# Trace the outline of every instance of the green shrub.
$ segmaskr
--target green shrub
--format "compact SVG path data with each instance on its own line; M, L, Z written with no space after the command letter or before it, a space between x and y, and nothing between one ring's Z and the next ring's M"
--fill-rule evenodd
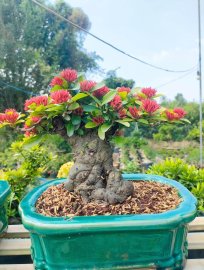
M22 146L22 142L16 142L11 145L10 151L14 155L19 159L19 163L13 168L8 169L8 168L4 169L4 179L8 181L11 187L12 192L9 200L8 215L10 217L18 217L18 205L21 200L27 191L31 189L35 184L36 186L37 179L42 173L48 163L52 158L50 154L43 148L39 146L34 146L28 149L24 149Z
M181 183L182 184L191 191L198 200L198 209L202 211L204 210L204 169L197 169L194 165L190 165L188 164L184 161L180 159L177 159L169 158L160 163L153 165L147 172L148 174L152 174L161 175L165 177L173 179Z
M128 161L124 163L124 167L122 171L124 172L122 173L137 173L141 172L141 170L139 166L140 165L133 161Z

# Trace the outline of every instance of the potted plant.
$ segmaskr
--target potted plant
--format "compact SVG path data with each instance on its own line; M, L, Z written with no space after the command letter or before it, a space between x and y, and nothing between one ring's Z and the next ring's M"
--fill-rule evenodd
M182 269L186 255L186 241L187 223L194 219L196 212L196 201L187 189L175 182L162 177L141 175L123 175L113 167L111 140L123 127L128 127L135 122L151 126L157 124L168 122L173 123L177 122L184 123L185 111L181 108L170 109L162 108L155 100L158 96L156 90L151 88L145 88L135 91L125 87L121 87L117 89L109 89L103 83L97 84L92 81L86 81L82 75L71 69L66 69L51 81L50 95L33 97L25 102L25 110L29 115L26 117L12 109L6 111L0 115L1 126L9 125L14 127L24 123L25 143L40 142L47 133L56 133L67 139L73 148L74 164L69 173L68 181L60 180L49 182L31 191L22 201L20 205L20 213L25 227L31 232L32 254L36 269L114 269L134 269L138 267L155 265L160 268L171 267ZM167 202L171 204L175 200L179 203L163 213L148 214L135 215L137 206L137 194L143 185L148 185L154 200L157 196L154 190L164 189L163 198L170 194L176 195ZM57 200L62 201L63 205L54 205ZM66 213L67 206L71 208ZM116 211L119 215L109 215L115 213ZM64 217L58 217L60 212ZM60 196L55 192L62 192ZM135 186L139 189L136 193ZM77 216L83 214L88 216Z
M8 225L8 219L6 211L7 198L9 195L11 191L10 192L10 187L7 181L1 180L0 181L0 233L1 233L6 230L6 229Z

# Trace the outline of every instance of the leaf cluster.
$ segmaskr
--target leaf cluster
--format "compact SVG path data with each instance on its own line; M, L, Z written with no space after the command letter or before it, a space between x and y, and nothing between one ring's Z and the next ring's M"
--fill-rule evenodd
M173 179L181 183L182 184L191 191L198 200L198 209L202 211L204 211L204 169L199 169L195 167L197 166L191 165L180 159L176 158L169 158L160 163L153 165L147 172L148 174L152 174L161 175L168 178Z

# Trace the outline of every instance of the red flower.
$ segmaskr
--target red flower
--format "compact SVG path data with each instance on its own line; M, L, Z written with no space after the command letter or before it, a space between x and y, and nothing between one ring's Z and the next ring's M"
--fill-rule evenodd
M103 123L104 123L104 118L101 116L96 116L98 117L93 117L92 120L97 126Z
M17 121L19 117L19 113L14 109L6 109L5 112L5 118L6 122L8 122L12 124L13 124Z
M60 104L66 102L71 99L71 97L70 93L66 90L57 90L59 91L55 91L51 93L52 103L56 104Z
M176 108L173 110L166 110L165 112L166 116L169 121L178 120L182 118L186 115L186 112L181 108Z
M96 82L92 81L83 81L81 82L80 83L80 87L81 91L85 92L89 92L96 84Z
M119 118L123 119L124 118L127 116L127 110L123 108L119 110L118 113Z
M73 82L74 81L77 79L77 72L76 70L67 68L68 69L64 69L60 74L61 78L62 77L69 82Z
M31 116L31 121L35 124L41 121L42 117L38 116L33 116L32 118Z
M81 116L83 115L83 109L84 108L80 107L76 109L72 112L75 114Z
M176 115L177 115L177 119L181 119L182 118L187 114L186 111L185 111L181 108L176 108L173 110Z
M98 98L102 97L109 92L109 88L105 86L93 92L93 95Z
M143 88L141 91L142 93L146 95L146 97L150 98L156 95L157 91L154 89L150 87L148 88Z
M176 116L174 112L169 110L166 110L165 112L166 116L169 121L172 121L176 119Z
M33 130L29 130L24 133L24 136L27 137L33 136L37 134L37 133L36 129L31 129Z
M135 107L130 107L128 108L130 113L132 117L137 119L138 118L140 117L139 112L139 110L134 106Z
M156 111L160 108L160 106L155 100L145 99L146 100L142 100L142 106L145 111L150 114L154 113Z
M50 85L50 86L54 87L52 86L58 85L62 86L63 84L63 79L59 77L54 77L51 82Z
M116 95L110 103L109 103L111 107L115 110L120 110L122 106L122 100L120 96Z
M127 87L121 87L116 90L119 92L125 92L130 93L131 89Z
M25 101L24 109L25 111L29 110L29 106L32 104L35 104L37 106L42 105L46 106L48 103L48 97L46 96L35 96L37 97L33 97L28 100Z
M30 129L31 127L29 125L25 124L24 125L24 129Z
M5 122L6 120L6 115L2 113L0 115L0 124Z

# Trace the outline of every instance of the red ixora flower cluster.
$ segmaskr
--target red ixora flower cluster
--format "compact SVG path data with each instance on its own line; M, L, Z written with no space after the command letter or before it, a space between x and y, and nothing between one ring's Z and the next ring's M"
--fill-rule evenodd
M122 105L122 100L120 96L116 95L110 103L109 103L112 108L117 111L121 109Z
M181 108L176 108L172 110L166 110L165 112L166 116L169 121L178 120L184 117L187 113Z
M148 88L143 88L141 91L141 93L145 94L147 98L150 98L156 95L157 92L158 91L150 87Z
M32 104L35 104L37 106L42 105L46 106L48 103L48 97L46 96L35 96L37 97L33 97L28 100L25 101L24 109L25 111L29 110L29 106Z
M40 122L42 118L43 117L37 116L32 116L31 119L32 123L35 124Z
M131 89L127 87L121 87L116 90L119 92L125 92L130 93L131 91Z
M109 88L105 86L101 88L100 88L97 90L93 92L93 95L98 98L101 98L102 97L109 92Z
M33 136L37 134L37 132L35 128L31 128L33 129L26 130L24 134L25 137L29 137ZM26 129L25 125L24 128Z
M52 103L55 104L59 104L64 103L71 99L72 96L71 95L67 90L57 90L59 91L52 92L50 96L52 100Z
M60 74L60 76L57 76L52 79L50 83L50 87L51 85L52 87L56 85L62 86L64 82L64 80L69 81L67 82L72 82L76 80L78 76L77 73L77 71L73 69L67 68L68 69L64 69Z
M5 112L0 114L0 124L5 123L5 122L8 123L12 124L16 123L16 122L18 119L20 115L15 109L6 109Z
M129 107L129 111L132 117L136 119L140 117L139 111L135 106L133 107Z
M96 116L98 117L93 117L92 120L97 126L103 123L104 123L104 118L101 116Z
M118 117L121 119L125 118L127 115L127 110L123 108L119 110L118 113Z
M157 111L160 107L160 105L154 100L149 99L146 99L142 100L142 107L144 110L146 112L151 115L152 114Z
M88 80L80 82L80 90L83 92L89 92L96 84L96 82L92 81L86 81Z
M76 80L78 75L77 76L77 71L73 69L67 68L68 69L64 69L60 74L60 76L69 82L72 82Z
M56 85L62 86L64 81L63 80L63 79L59 77L55 77L51 80L50 85L51 87L52 85L52 87Z

